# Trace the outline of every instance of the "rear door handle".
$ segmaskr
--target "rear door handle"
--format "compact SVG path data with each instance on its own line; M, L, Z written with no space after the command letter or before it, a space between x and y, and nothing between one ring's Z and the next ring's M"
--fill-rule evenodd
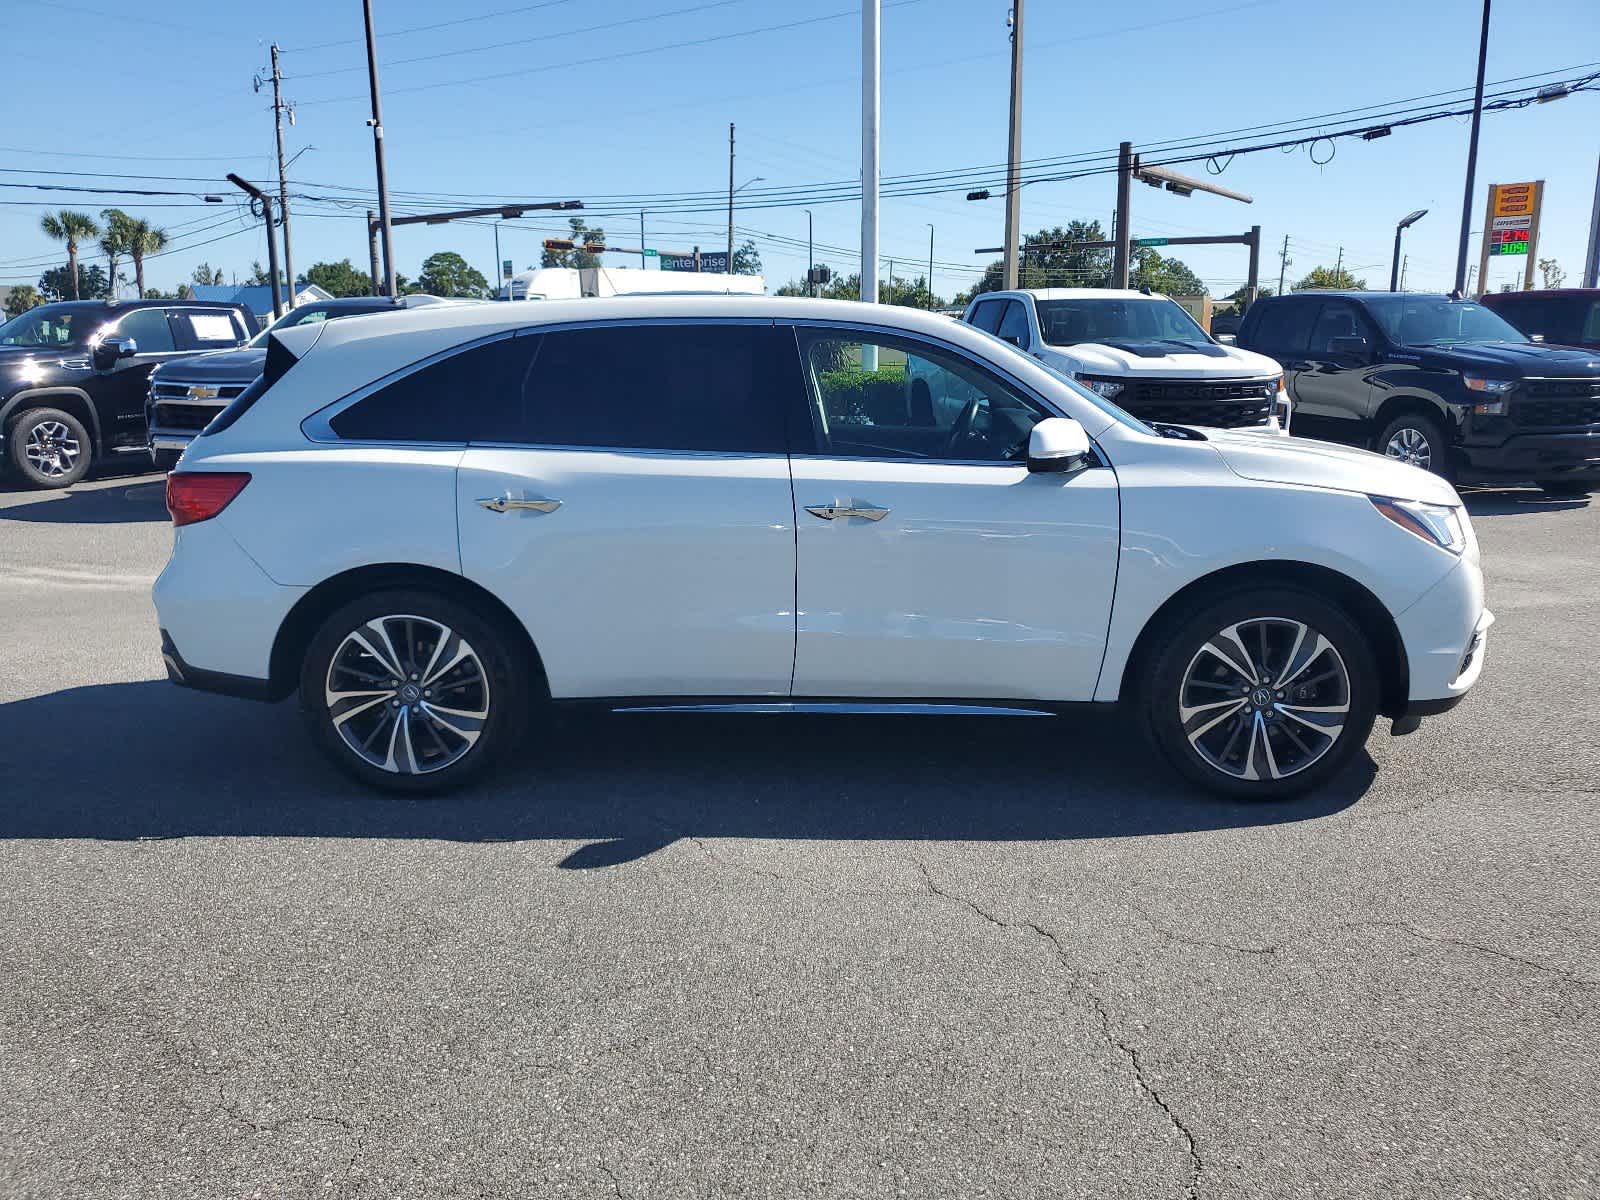
M480 499L476 502L483 508L500 513L511 511L534 511L542 513L550 513L561 507L562 502L558 499L538 497L524 499L504 495Z
M889 512L889 508L867 505L848 506L836 505L815 505L806 507L807 512L818 518L831 521L840 518L856 517L876 522L882 520Z

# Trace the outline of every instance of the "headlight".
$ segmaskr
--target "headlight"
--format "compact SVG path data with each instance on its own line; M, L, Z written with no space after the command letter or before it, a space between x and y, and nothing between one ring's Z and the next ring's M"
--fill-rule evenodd
M1424 540L1458 555L1465 551L1467 540L1459 511L1456 507L1377 496L1368 496L1378 512L1396 524Z
M1126 389L1126 384L1115 380L1079 375L1077 378L1080 383L1105 399L1113 399Z
M1516 381L1482 377L1463 373L1463 383L1468 391L1482 397L1471 402L1471 410L1476 416L1498 416L1506 414L1506 397L1516 386Z

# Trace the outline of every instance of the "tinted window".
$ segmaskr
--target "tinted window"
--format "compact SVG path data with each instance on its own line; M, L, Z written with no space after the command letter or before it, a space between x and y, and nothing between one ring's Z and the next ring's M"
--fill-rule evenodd
M1580 331L1580 339L1585 342L1600 342L1600 300L1589 303L1587 313Z
M1553 343L1572 340L1578 337L1579 304L1566 302L1560 297L1530 295L1523 297L1508 297L1492 306L1493 310L1528 336L1541 335L1548 342Z
M858 333L802 334L803 358L821 453L843 457L981 461L1021 461L1032 426L1046 414L1008 385L964 357L912 340L883 336L864 341Z
M118 321L115 335L134 339L138 354L171 352L177 349L165 312L159 308L149 308L129 312Z
M996 333L1002 312L1005 307L1003 303L995 301L979 302L974 308L971 323L981 330L992 334Z
M1332 353L1334 339L1367 336L1365 327L1354 305L1346 302L1329 301L1322 304L1310 335L1308 352L1314 355Z
M1528 339L1513 326L1483 305L1469 301L1453 301L1444 297L1424 296L1374 295L1363 302L1393 342L1407 346L1481 342L1524 342Z
M998 336L1024 349L1029 348L1030 340L1027 313L1024 305L1017 301L1009 301L1006 306L997 330Z
M539 339L535 337L505 338L467 349L398 378L333 417L328 424L341 439L462 443L474 440L493 441L513 440L518 422L522 381Z
M178 312L174 318L187 336L189 347L203 350L225 348L236 345L243 339L243 331L239 320L234 314L223 311L195 311Z
M1250 345L1265 352L1302 353L1306 350L1318 305L1312 302L1286 301L1260 304L1260 315L1249 340Z
M781 357L779 335L770 325L701 325L619 326L546 333L527 379L522 434L515 440L538 445L729 452L786 453L783 392L792 387L792 357Z

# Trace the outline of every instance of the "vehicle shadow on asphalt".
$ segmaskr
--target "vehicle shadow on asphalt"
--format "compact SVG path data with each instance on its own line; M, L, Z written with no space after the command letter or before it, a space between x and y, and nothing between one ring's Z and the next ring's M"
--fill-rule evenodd
M1536 488L1510 488L1506 489L1473 489L1460 492L1468 514L1475 518L1507 515L1557 512L1584 508L1592 502L1587 497L1571 498L1557 498L1548 496Z
M681 838L1039 841L1168 834L1287 823L1327 817L1354 804L1372 783L1376 767L1365 753L1334 783L1307 798L1279 804L1232 804L1192 789L1152 756L1137 733L1112 713L1052 718L556 714L521 755L472 788L442 798L398 799L366 790L327 766L305 736L292 703L270 706L197 694L154 681L80 687L0 706L1 838L127 840L225 836L443 839L456 841L569 840L586 842L560 865L583 870L634 861ZM94 730L93 739L61 736L68 730Z
M38 499L0 506L0 520L56 524L91 525L166 522L170 519L165 504L165 478L133 477L106 487L86 489L80 487L34 493Z

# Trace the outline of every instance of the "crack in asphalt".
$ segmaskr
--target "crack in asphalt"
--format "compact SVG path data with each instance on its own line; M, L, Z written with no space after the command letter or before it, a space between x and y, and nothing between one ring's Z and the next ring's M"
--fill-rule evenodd
M622 1186L619 1176L604 1162L598 1164L599 1169L610 1180L615 1196L620 1200L627 1200L627 1195Z
M1148 1075L1138 1050L1115 1033L1111 1012L1103 1000L1086 982L1083 972L1074 966L1058 935L1033 921L1007 921L990 912L971 899L941 887L921 861L913 860L929 892L942 899L962 906L986 922L1004 931L1024 930L1049 943L1060 966L1067 972L1070 982L1069 994L1095 1015L1103 1041L1130 1067L1136 1087L1163 1115L1184 1143L1190 1169L1183 1193L1185 1200L1197 1200L1204 1164L1196 1139L1188 1125L1175 1111Z

